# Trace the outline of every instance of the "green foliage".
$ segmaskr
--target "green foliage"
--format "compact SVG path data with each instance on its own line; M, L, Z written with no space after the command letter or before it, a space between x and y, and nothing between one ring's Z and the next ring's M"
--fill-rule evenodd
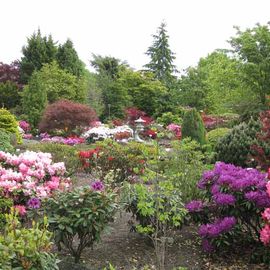
M0 106L1 106L8 109L14 108L21 103L20 102L21 99L18 85L14 82L10 81L5 81L7 82L0 83Z
M5 216L10 210L13 205L13 200L9 198L3 197L1 197L0 200L0 232L2 232L6 223L6 216Z
M47 229L47 222L45 217L43 227L33 221L32 228L23 228L18 219L14 213L12 213L6 216L6 224L3 232L0 236L0 268L4 270L22 270L26 269L33 270L58 270L58 269L56 256L50 253L51 245L50 239L52 234Z
M67 38L67 40L64 44L59 46L58 49L56 56L57 61L60 67L61 68L67 71L73 75L77 77L81 77L83 75L84 71L84 65L81 60L80 60L71 40Z
M71 175L78 171L81 167L80 162L78 155L78 151L72 146L59 144L57 143L41 143L37 144L32 144L27 147L28 150L38 152L51 153L52 155L52 159L53 163L61 162L65 162L65 166L69 175Z
M151 73L147 72L138 72L140 71L135 72L130 69L126 69L125 71L121 72L119 76L120 76L116 82L116 87L121 87L125 89L128 93L131 99L133 106L143 111L150 116L156 115L160 115L165 109L167 105L168 101L168 92L166 87L159 81L155 79Z
M37 127L40 120L42 114L47 104L47 95L45 86L40 79L39 73L38 72L34 72L30 79L29 84L24 87L22 95L22 100L23 112L27 115L27 119L33 129L33 127Z
M23 57L21 59L20 63L21 81L27 84L34 71L40 70L45 63L50 63L56 59L57 47L51 36L45 37L47 36L42 36L40 31L38 28L38 32L33 34L30 38L27 39L27 45L22 48Z
M194 107L200 110L204 109L206 106L206 100L205 102L206 95L206 91L203 84L203 78L202 80L203 75L198 68L189 67L186 71L186 74L181 76L180 80L178 82L177 87L177 91L174 91L174 99L175 99L183 106L187 106Z
M212 130L208 132L206 136L207 140L207 141L211 146L213 150L221 138L225 136L230 130L231 129L225 128L218 128L213 130Z
M52 103L60 99L66 99L74 101L81 101L82 97L80 93L81 91L85 92L85 86L82 85L83 81L81 81L67 71L60 68L55 60L49 64L45 64L42 68L38 73L38 78L40 82L44 88L47 95L48 103Z
M9 133L4 130L0 129L0 151L9 152L14 152L14 148L11 144L11 138L10 133Z
M207 113L221 114L231 112L242 113L244 109L249 109L251 106L256 107L257 100L256 97L252 91L244 85L241 76L241 69L242 63L238 60L230 57L227 51L221 50L217 50L205 57L206 58L201 58L197 67L191 67L186 70L186 74L182 76L178 83L178 87L179 91L175 93L181 105L195 107L198 109L207 111Z
M149 47L146 53L150 58L150 62L144 66L154 74L155 78L163 82L169 89L171 85L175 78L173 75L174 72L176 72L176 68L173 62L175 58L174 54L171 50L169 46L169 37L167 34L166 25L163 21L158 29L158 30L156 35L152 35L154 40L152 46Z
M186 112L183 119L182 132L182 137L184 138L189 137L194 140L195 140L201 144L205 144L206 140L205 135L206 135L206 131L200 115L197 111L196 109L191 109Z
M87 72L86 71L87 89L87 104L89 104L96 112L99 117L102 113L103 113L105 108L102 96L102 90L98 85L97 81L98 81L97 75L93 73Z
M239 125L234 127L229 133L219 140L215 148L216 155L215 159L218 161L223 161L226 163L231 163L243 167L251 166L255 166L257 164L250 163L248 162L252 155L251 146L259 143L257 140L256 135L260 130L261 125L259 121L255 121L252 117L248 123L242 123Z
M257 24L254 28L241 31L239 27L236 27L237 32L236 37L234 37L229 41L234 50L235 55L239 58L242 62L240 73L245 84L245 86L257 95L257 103L266 104L266 95L270 94L269 86L270 82L270 64L268 60L270 52L270 37L269 22L268 25L263 25Z
M166 112L161 115L161 116L157 118L156 122L161 124L166 127L167 126L172 123L181 125L182 124L182 120L180 116L178 115L176 115L171 112Z
M171 151L167 153L167 162L165 159L165 164L164 174L173 184L175 188L181 192L181 200L185 203L191 200L199 198L201 194L197 188L197 183L200 179L203 171L209 168L209 166L204 164L205 156L202 152L200 144L194 141L187 138L180 141L173 142Z
M162 226L174 228L181 226L186 212L181 199L181 193L174 188L173 184L169 181L159 181L157 185L146 186L145 184L125 185L129 190L129 196L126 209L134 214L139 222L139 225L137 225L137 229L140 233L151 234L155 233L157 229L162 235Z
M104 229L108 222L112 220L114 212L116 209L116 205L114 202L114 194L110 193L105 193L93 190L89 187L82 187L66 193L62 192L47 201L45 207L49 220L50 228L54 233L55 241L59 249L62 243L69 251L74 258L76 263L79 262L82 251L87 247L93 246L96 241L100 240L100 234Z
M11 134L12 134L16 135L16 139L17 143L22 143L22 137L18 129L18 122L13 114L11 114L8 110L4 109L0 109L0 130L2 130ZM4 134L3 136L5 136Z

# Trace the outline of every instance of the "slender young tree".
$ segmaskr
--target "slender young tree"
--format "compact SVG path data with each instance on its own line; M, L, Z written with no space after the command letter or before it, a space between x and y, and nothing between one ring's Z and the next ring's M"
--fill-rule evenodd
M166 25L163 21L157 31L157 34L153 35L154 40L152 46L149 47L146 53L150 58L150 62L144 66L149 70L154 73L155 78L159 80L169 87L172 83L175 77L174 77L173 73L177 72L176 67L173 63L175 59L175 54L171 50L169 44L169 37L166 29Z

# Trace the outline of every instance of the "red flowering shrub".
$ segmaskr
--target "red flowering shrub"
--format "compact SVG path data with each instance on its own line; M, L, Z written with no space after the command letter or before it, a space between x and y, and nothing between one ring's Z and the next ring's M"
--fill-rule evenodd
M140 110L135 107L130 107L132 108L127 108L125 111L126 119L127 123L132 127L136 126L135 125L135 120L139 119L140 117L145 121L144 126L148 126L149 124L153 122L153 119L150 117L146 115L146 113Z
M220 118L221 117L211 115L207 115L203 112L202 114L201 112L201 115L204 125L206 129L214 129L218 126L222 125L224 123L224 119Z
M260 121L262 126L261 131L261 132L257 134L257 138L258 144L250 146L254 153L253 157L257 163L263 170L267 170L270 166L270 110L268 110L263 112L260 115Z
M146 137L154 139L156 139L157 135L157 132L155 130L151 129L147 129L147 130L143 132L143 136Z
M113 125L116 126L120 126L124 125L124 121L120 119L116 119L112 120Z
M118 132L115 134L114 135L114 139L117 140L121 140L130 138L132 135L131 133L127 131L122 131L124 132Z
M78 154L81 161L82 166L86 173L97 173L102 181L108 173L112 173L114 181L113 185L116 183L121 183L126 180L131 180L132 176L140 175L144 172L146 159L143 154L145 150L142 145L135 143L131 143L127 146L123 146L115 142L111 141L105 141L98 144L97 148L86 151L82 151Z
M88 126L90 122L97 120L97 116L94 110L88 106L78 103L73 102L68 100L60 100L52 104L48 105L44 113L41 121L39 125L40 132L48 132L57 129L65 130L67 134L79 126Z

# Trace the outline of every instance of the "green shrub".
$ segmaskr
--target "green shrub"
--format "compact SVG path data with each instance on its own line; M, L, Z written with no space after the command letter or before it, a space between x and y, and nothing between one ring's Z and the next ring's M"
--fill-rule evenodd
M7 197L3 197L1 198L0 199L0 231L2 231L2 228L3 230L5 223L6 225L6 220L5 215L9 212L11 207L13 206L13 202L12 199L6 198Z
M11 138L10 134L5 131L0 129L0 151L9 152L14 152L14 148L11 144Z
M206 142L206 132L202 119L200 115L197 111L196 109L191 109L186 112L183 119L182 132L182 138L190 137L191 139L195 140L201 144L205 144Z
M167 126L172 123L181 125L182 124L182 120L179 116L174 114L171 112L166 112L161 115L161 116L157 118L156 122L162 124L163 126Z
M6 216L6 223L4 231L0 236L0 269L7 270L16 269L21 270L25 269L34 270L58 270L58 269L56 256L50 253L52 243L50 242L51 234L47 229L46 219L44 217L44 224L41 228L40 225L33 222L32 227L28 228L24 228L19 221L15 214L13 212Z
M227 134L231 130L227 128L218 128L213 130L212 130L208 132L206 136L208 144L210 144L213 149L217 144L219 140Z
M62 243L69 251L74 258L76 263L79 262L81 254L85 247L93 246L94 243L100 239L100 235L108 222L112 220L116 205L114 202L114 194L97 191L90 187L86 187L78 188L70 192L64 193L65 192L58 193L55 197L48 199L45 205L45 210L48 216L51 230L54 232L55 242L60 250Z
M252 155L251 146L255 144L260 144L257 140L256 135L260 130L261 126L259 121L255 121L252 117L248 123L242 123L239 125L234 127L229 133L219 140L219 141L214 149L216 153L215 158L216 161L223 161L226 163L231 163L243 167L251 166L255 166L255 163L250 163L249 160Z
M200 144L197 142L188 138L181 141L175 141L172 145L172 150L168 154L169 159L168 160L164 170L164 174L172 181L175 188L181 191L181 198L184 203L197 198L197 199L202 195L197 188L197 183L200 179L203 171L209 168L209 165L204 165L205 156L201 150Z
M78 156L78 152L75 147L67 145L65 145L54 143L40 143L38 144L32 144L27 147L27 149L32 151L39 152L44 152L51 153L52 155L52 161L55 163L60 162L64 162L68 173L69 175L73 174L78 171L81 166L80 161Z
M11 114L8 110L4 109L0 109L0 129L1 129L12 134L15 134L16 136L17 143L22 143L22 137L19 132L18 126L18 122L13 114Z

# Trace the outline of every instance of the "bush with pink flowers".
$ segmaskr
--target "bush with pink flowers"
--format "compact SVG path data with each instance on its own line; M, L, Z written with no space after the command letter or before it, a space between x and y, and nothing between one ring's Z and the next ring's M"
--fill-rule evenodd
M26 209L35 208L40 205L38 201L51 196L56 190L65 191L70 187L70 179L65 177L66 169L63 162L56 163L52 163L51 154L47 153L35 152L27 151L17 156L12 154L0 151L0 195L4 197L12 198L15 207L22 216L26 214Z

